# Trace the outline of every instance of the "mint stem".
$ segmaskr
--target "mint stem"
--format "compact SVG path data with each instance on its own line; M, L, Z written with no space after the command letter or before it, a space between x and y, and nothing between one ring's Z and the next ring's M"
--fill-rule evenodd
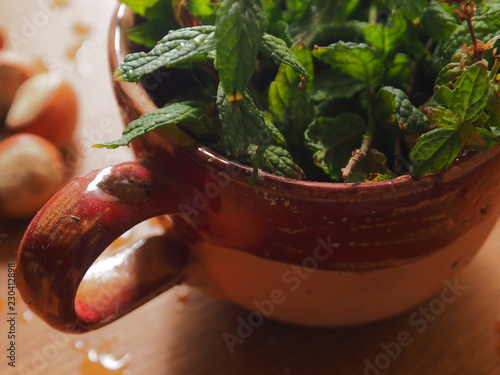
M342 168L342 177L344 180L348 178L358 163L364 159L367 155L371 147L371 143L374 135L375 130L374 115L374 103L375 93L373 88L368 91L368 123L368 127L366 132L363 136L361 143L360 148L353 151L351 157L348 162L345 168Z
M467 18L466 20L470 35L473 43L474 49L476 51L478 51L478 42L475 33L472 23L472 19L471 18Z

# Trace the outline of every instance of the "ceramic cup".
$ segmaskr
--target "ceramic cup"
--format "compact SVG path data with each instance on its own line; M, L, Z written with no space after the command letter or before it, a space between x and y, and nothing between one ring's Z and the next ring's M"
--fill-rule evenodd
M106 167L77 179L62 190L40 210L28 228L20 246L17 267L17 286L23 298L37 314L58 329L82 332L98 328L116 319L178 283L194 286L215 297L226 299L271 319L311 326L347 326L385 319L409 309L442 290L481 247L500 215L500 147L464 157L443 171L417 179L408 176L385 182L352 184L299 181L262 173L254 185L248 182L252 169L227 159L198 143L176 127L151 132L131 144L138 160ZM168 222L165 235L146 240L142 245L119 252L105 249L120 235L140 222L161 215ZM141 85L114 82L116 96L126 123L156 108ZM113 70L128 51L124 32L132 22L131 14L121 6L110 32L110 59Z

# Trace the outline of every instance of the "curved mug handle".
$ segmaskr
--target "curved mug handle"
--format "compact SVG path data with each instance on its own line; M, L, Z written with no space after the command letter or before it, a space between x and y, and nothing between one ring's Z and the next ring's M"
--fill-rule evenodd
M16 283L21 296L34 312L55 328L72 333L86 332L110 323L178 283L182 277L182 271L187 264L187 247L184 243L161 236L149 238L144 244L104 258L98 258L111 243L125 232L146 219L177 211L178 204L183 201L183 189L162 169L151 159L143 159L137 162L126 162L95 171L72 182L55 195L37 214L28 227L19 247L16 271Z

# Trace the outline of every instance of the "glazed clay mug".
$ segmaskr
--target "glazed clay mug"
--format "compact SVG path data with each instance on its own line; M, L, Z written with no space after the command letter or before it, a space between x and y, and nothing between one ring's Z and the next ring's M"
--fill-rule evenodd
M348 184L299 181L261 173L255 184L249 184L250 168L231 161L204 147L175 127L149 133L132 142L137 161L110 166L81 177L60 191L36 216L27 230L20 247L17 266L17 285L22 296L36 313L56 328L82 332L100 327L114 320L174 285L183 282L277 320L308 325L331 326L351 325L383 319L405 311L441 290L445 281L451 281L482 245L500 215L500 147L462 158L442 172L416 179L408 176L385 182ZM159 215L168 215L172 223L167 234L121 253L106 254L105 250L113 240L140 222ZM156 108L141 85L115 82L115 91L126 123ZM111 34L111 62L114 69L127 52L125 33L132 18L121 6Z

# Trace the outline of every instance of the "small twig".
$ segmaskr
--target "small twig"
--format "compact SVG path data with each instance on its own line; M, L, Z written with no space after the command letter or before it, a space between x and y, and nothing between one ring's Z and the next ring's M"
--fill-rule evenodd
M468 17L466 20L469 31L472 41L474 48L476 51L479 49L478 42L473 25L472 24L472 17Z
M345 168L341 169L342 173L342 177L345 181L351 174L354 168L359 162L365 158L370 148L371 141L371 137L364 136L361 145L360 149L357 149L353 151L348 163Z

